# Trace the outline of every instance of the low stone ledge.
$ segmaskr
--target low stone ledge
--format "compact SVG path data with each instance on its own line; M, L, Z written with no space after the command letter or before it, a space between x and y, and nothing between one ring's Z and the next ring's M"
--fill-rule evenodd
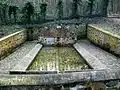
M78 83L93 82L103 82L113 80L113 81L116 80L120 80L120 70L112 70L106 69L108 70L96 70L86 71L78 72L70 73L66 73L50 74L45 74L39 75L41 74L33 75L12 75L4 74L0 74L0 77L3 77L1 78L0 79L0 84L1 86L16 85L43 85L41 86L50 85L59 85L64 84L62 85L67 84Z
M120 39L120 36L116 34L114 34L106 30L103 29L105 28L100 28L95 25L91 24L90 23L88 27L91 27L98 30L99 31L104 33L108 35L110 35L116 38Z
M74 47L78 52L86 61L93 69L98 69L96 70L103 69L120 69L120 58L115 56L115 55L112 54L107 52L107 51L104 50L93 44L87 40L80 40L75 44L73 45Z
M2 38L0 38L0 60L10 54L13 50L14 49L18 46L26 41L27 33L26 35L26 30L24 29L20 29L22 30L9 35Z
M95 57L90 54L92 53L90 53L82 47L77 43L73 45L74 47L78 52L86 61L93 69L108 69L108 67L107 67L103 64Z
M11 37L16 35L24 31L25 30L21 30L21 31L16 32L12 34L6 36L2 38L0 38L0 42Z
M108 31L103 28L98 28L97 26L93 25L88 25L87 36L88 39L92 42L109 51L115 54L120 56L120 36L116 34L114 34Z
M11 72L14 71L26 71L26 70L32 62L33 60L36 56L42 47L42 45L41 44L37 44L28 54L24 57L23 58L20 62L20 63L17 64L11 71Z

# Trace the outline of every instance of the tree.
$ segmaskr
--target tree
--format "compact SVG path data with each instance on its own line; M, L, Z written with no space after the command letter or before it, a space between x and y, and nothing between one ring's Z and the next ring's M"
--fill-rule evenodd
M88 0L88 3L89 13L90 17L92 15L94 2L96 0Z
M42 3L40 6L40 8L41 12L40 10L41 18L44 22L45 21L46 15L47 8L46 10L47 6L47 4L46 3Z
M78 16L78 4L79 0L73 0L72 7L72 18L77 18Z
M2 3L0 3L0 14L1 24L3 21L3 16L2 18L3 15L2 10L3 6L2 8Z
M31 17L34 13L34 7L31 2L27 2L25 5L25 6L22 11L23 11L24 14L27 20L27 23L30 23L31 21Z
M63 2L60 0L59 0L57 5L58 13L58 18L59 20L62 19L63 15Z
M71 17L74 18L79 18L78 9L78 5L82 5L81 1L82 2L81 0L73 0L72 7L72 13Z
M109 0L104 0L103 8L102 12L103 16L107 16L107 10L109 2Z
M6 24L7 20L6 22L7 16L6 18L7 10L8 5L6 4L4 4L0 3L0 16L2 23Z
M14 6L9 6L9 17L11 21L11 16L13 13L14 16L14 20L16 24L16 16L18 7Z

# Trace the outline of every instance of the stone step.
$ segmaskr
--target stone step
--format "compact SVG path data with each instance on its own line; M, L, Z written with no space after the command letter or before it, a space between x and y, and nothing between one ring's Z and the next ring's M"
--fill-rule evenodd
M104 50L103 50L100 48L94 45L87 40L81 40L77 42L77 43L73 45L80 55L87 61L89 65L95 69L119 69L120 67L120 58L113 55Z
M26 70L32 62L42 47L42 45L41 44L37 44L28 54L24 57L23 58L11 71L26 71Z

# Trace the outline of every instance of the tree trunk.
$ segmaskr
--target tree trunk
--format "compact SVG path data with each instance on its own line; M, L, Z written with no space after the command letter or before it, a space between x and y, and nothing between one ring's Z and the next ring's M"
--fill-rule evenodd
M102 15L106 17L107 15L107 11L109 0L104 0L103 9Z

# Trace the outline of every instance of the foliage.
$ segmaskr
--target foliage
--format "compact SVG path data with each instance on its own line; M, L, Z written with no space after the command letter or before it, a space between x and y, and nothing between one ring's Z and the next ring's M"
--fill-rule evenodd
M6 24L7 21L6 20L7 8L7 6L9 5L0 3L0 16L2 23Z
M59 20L62 19L63 15L63 2L60 0L59 0L57 5L58 13L58 18Z
M89 13L90 17L92 15L94 2L96 0L88 0L88 3Z
M107 9L109 1L110 0L104 0L103 10L102 14L103 16L107 16Z
M14 16L14 20L16 23L16 16L18 7L14 6L9 6L9 17L11 21L11 17L12 13Z
M57 11L57 19L63 19L63 10L66 11L65 14L66 12L65 17L66 15L65 19L69 19L69 17L70 15L72 19L73 18L79 18L79 16L86 16L88 13L89 11L89 16L95 15L97 12L98 16L103 15L103 16L107 16L107 9L109 0L72 0L72 7L71 9L67 9L71 7L71 5L65 6L66 8L63 9L64 6L62 6L68 3L62 4L64 3L63 1L65 0L58 0L57 4L55 1L56 5L54 4L53 8L55 6L57 5L56 9ZM39 24L40 20L43 21L47 20L46 19L47 5L46 3L41 3L39 7L37 7L41 9L40 10L34 13L34 7L31 2L27 2L23 8L22 7L22 12L17 12L18 9L17 6L9 6L9 3L8 5L6 4L10 1L8 0L0 0L0 19L1 23L7 23L7 19L8 21L10 17L10 21L11 19L11 15L15 16L14 17L14 21L16 22L17 13L19 13L18 20L18 22L22 22L29 23L32 21L33 14L34 16L34 18L33 19L35 23L38 22ZM47 12L49 13L47 14L51 15L54 15L53 11L55 10L51 10ZM98 3L101 3L102 1L102 5ZM9 10L6 9L9 7ZM98 12L96 11L98 8ZM9 16L8 18L7 16L8 14ZM52 20L54 19L53 17ZM94 11L94 15L93 13ZM21 11L21 8L20 9ZM70 14L71 12L71 15Z
M73 0L72 7L72 18L78 18L79 14L78 16L78 5L80 0Z
M27 19L27 23L30 23L31 21L31 17L34 13L34 7L31 2L27 2L25 5L25 6L22 10L23 13L25 18Z
M47 4L46 3L42 3L40 6L40 10L42 10L40 12L42 21L45 21L47 8Z

